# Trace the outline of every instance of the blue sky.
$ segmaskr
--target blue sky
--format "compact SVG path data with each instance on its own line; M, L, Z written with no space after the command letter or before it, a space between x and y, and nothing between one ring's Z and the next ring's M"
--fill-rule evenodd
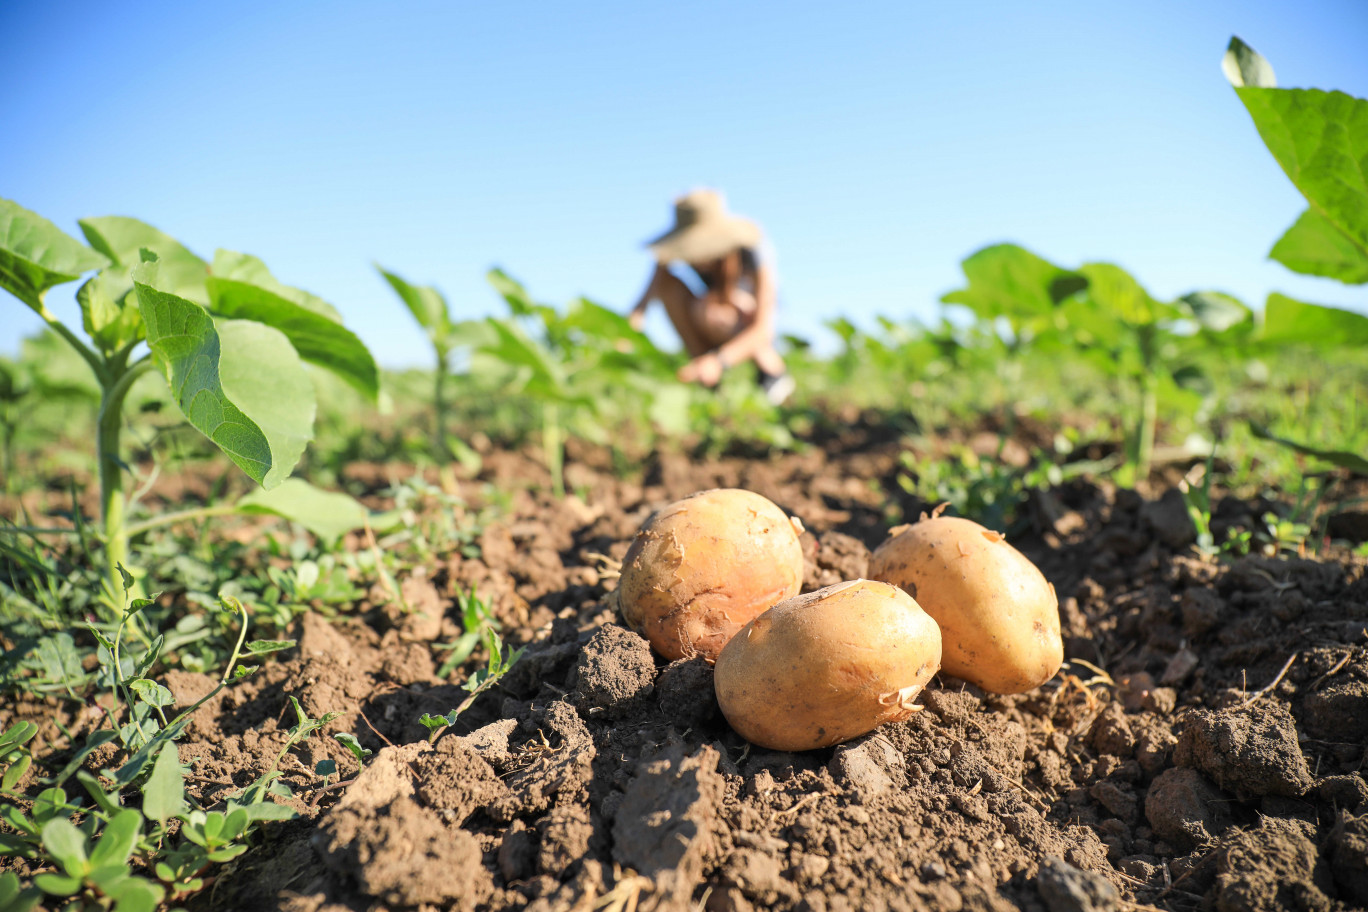
M560 303L581 294L622 310L632 303L651 265L640 243L669 226L672 197L696 185L723 187L734 209L763 224L779 255L783 330L831 344L821 321L841 314L869 327L874 315L935 317L939 296L960 283L959 260L984 244L1011 239L1067 266L1098 258L1122 263L1161 297L1219 287L1258 307L1270 290L1368 312L1368 292L1292 274L1264 257L1305 205L1263 146L1218 65L1229 35L1238 34L1272 61L1281 85L1335 88L1368 97L1368 2L1230 2L889 4L319 3L8 2L0 4L0 192L78 236L76 218L120 213L151 222L208 258L218 246L260 255L280 279L329 298L387 367L429 363L427 344L372 267L373 261L444 291L458 317L503 312L483 273L496 264L523 280L537 298ZM9 297L0 302L0 352L10 353L41 321ZM49 296L57 312L74 319L73 284ZM652 330L669 341L658 311Z

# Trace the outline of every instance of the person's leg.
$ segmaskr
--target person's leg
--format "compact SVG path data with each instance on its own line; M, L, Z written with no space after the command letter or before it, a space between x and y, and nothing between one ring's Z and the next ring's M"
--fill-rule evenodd
M644 297L659 300L664 307L689 356L696 357L712 348L696 323L695 319L697 298L687 284L672 273L663 264L657 266Z

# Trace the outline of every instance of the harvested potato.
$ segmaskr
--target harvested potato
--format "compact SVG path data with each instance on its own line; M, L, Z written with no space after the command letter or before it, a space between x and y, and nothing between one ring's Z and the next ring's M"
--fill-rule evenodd
M935 623L906 592L886 583L856 579L782 601L749 623L721 652L715 665L714 684L719 704L730 725L751 743L777 750L805 750L833 745L867 733L882 723L907 719L917 708L912 701L941 666L941 636Z
M943 671L996 693L1020 693L1034 688L1056 675L1064 658L1056 591L1034 564L997 533L967 519L937 516L892 530L891 535L870 557L869 576L902 587L939 623L944 646Z
M753 618L776 603L799 592L803 575L803 558L799 540L802 525L763 496L741 489L717 489L697 493L666 507L647 520L637 534L624 559L617 596L624 621L647 638L656 651L670 660L702 655L712 661L731 637Z

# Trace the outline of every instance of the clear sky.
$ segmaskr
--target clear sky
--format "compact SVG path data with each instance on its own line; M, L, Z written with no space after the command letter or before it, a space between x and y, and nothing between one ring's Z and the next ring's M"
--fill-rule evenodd
M457 317L504 312L482 276L500 264L544 300L561 303L581 294L622 310L632 303L651 265L640 244L670 225L672 197L698 184L724 188L734 209L764 224L778 253L783 329L832 345L821 321L841 314L870 327L873 315L935 317L940 295L960 283L959 260L984 244L1012 239L1066 266L1097 258L1121 262L1161 297L1219 287L1258 307L1270 290L1368 312L1368 291L1293 275L1264 257L1305 205L1268 153L1218 66L1229 35L1237 34L1271 60L1281 85L1335 88L1368 97L1368 1L1286 0L1010 3L669 3L81 2L0 1L0 192L79 236L78 217L121 214L151 222L208 258L218 246L260 255L280 279L329 298L387 367L429 363L428 346L371 262L444 290ZM15 300L0 294L0 352L12 352L41 322ZM54 310L73 318L75 283L52 292Z

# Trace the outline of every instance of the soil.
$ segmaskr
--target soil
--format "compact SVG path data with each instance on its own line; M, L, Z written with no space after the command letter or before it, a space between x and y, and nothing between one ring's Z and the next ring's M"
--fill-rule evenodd
M999 697L943 675L931 683L915 716L835 748L790 754L751 747L727 727L711 693L711 668L701 659L664 663L611 612L612 569L643 519L668 502L704 488L735 485L764 494L805 523L806 590L864 574L868 555L895 521L928 508L897 486L897 443L871 435L769 460L652 454L634 479L617 478L605 453L572 450L567 482L579 495L556 501L544 495L544 472L530 455L490 454L480 479L516 491L509 511L481 534L478 558L454 553L402 583L409 614L391 604L329 622L311 613L299 620L297 647L200 708L179 748L200 801L210 802L253 780L283 745L294 695L311 715L343 711L328 730L353 732L374 754L362 768L334 739L313 737L283 763L298 820L268 826L257 844L188 902L191 910L478 910L705 909L711 912L869 910L1341 910L1368 906L1368 580L1363 559L1347 554L1212 559L1195 552L1181 497L1073 483L1032 497L1017 544L1057 588L1069 665L1056 678L1029 694ZM459 634L455 594L473 585L492 602L506 638L527 648L512 672L431 745L418 718L459 704L464 671L440 681L434 644ZM23 704L0 714L44 721L37 750L60 758L71 746L51 723L55 707ZM164 680L182 706L213 688L210 677L173 671ZM1229 500L1216 511L1219 523L1234 525L1268 505ZM375 466L358 466L349 475L359 491L382 486ZM320 760L334 760L345 781L321 782L312 771ZM100 721L90 712L63 720L80 735Z

